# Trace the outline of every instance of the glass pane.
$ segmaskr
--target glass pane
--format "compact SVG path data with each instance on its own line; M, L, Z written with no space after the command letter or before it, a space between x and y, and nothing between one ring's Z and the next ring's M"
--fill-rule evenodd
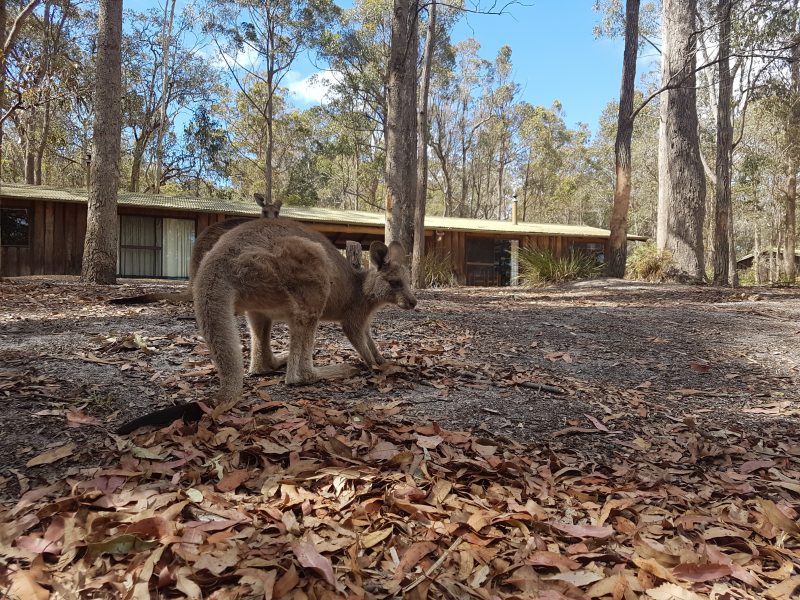
M0 210L0 244L3 246L29 246L30 223L27 209L12 209L4 208Z
M165 218L163 222L163 242L162 275L169 278L188 278L190 260L192 247L195 235L195 225L194 220Z
M121 276L134 277L160 277L162 273L161 256L162 227L161 219L153 217L145 217L122 215L120 219L120 246L118 271Z

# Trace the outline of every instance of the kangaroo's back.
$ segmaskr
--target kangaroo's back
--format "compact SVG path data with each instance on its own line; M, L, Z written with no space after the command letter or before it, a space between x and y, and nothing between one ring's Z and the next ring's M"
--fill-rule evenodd
M287 238L301 238L319 244L325 252L331 270L328 274L332 285L332 293L350 293L351 287L359 282L358 275L343 255L326 236L296 221L282 218L262 219L249 221L222 235L210 252L216 255L236 256L252 250L272 250L278 242L282 245Z

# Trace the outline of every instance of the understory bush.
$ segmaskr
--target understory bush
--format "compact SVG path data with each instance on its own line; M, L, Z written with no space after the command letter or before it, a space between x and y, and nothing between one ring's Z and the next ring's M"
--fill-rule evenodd
M526 249L520 249L519 254L520 285L531 287L539 287L549 284L566 282L589 278L600 275L602 271L602 267L593 256L572 252L565 256L556 257L549 251Z
M673 269L673 262L671 253L667 250L659 251L655 243L641 244L635 247L628 257L626 268L626 278L655 282L661 282L668 278Z
M425 280L425 286L429 288L446 287L451 287L457 285L457 280L454 271L451 257L449 253L445 253L438 251L425 253L422 260L422 264Z

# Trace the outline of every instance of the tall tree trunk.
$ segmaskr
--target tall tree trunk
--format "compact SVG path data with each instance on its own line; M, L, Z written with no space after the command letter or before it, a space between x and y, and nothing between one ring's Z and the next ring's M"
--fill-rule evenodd
M610 223L610 251L606 271L610 277L624 277L627 257L628 214L630 205L632 172L631 147L633 130L633 105L639 30L639 0L626 0L625 46L623 61L623 68L618 115L618 124L615 145L615 154L616 174L613 205Z
M138 193L141 174L142 162L146 144L143 138L135 141L132 153L131 171L129 191Z
M755 283L760 286L763 282L762 273L761 256L760 233L758 224L756 224L754 228L754 235L753 266L755 278Z
M419 107L417 123L418 131L416 198L414 220L412 263L412 281L414 286L421 289L425 287L425 275L423 265L423 261L425 250L425 239L424 222L426 211L428 167L428 138L429 134L428 119L428 101L432 59L436 30L436 4L435 0L430 3L428 26L422 64L421 84L419 96Z
M418 30L418 0L394 0L388 72L387 97L386 163L387 205L391 205L391 214L387 215L386 242L399 241L407 252L412 248L417 172L417 123L416 106Z
M160 193L161 180L163 176L163 168L164 158L163 154L164 140L167 130L167 110L169 102L169 77L170 73L169 54L175 10L176 0L165 4L165 10L162 32L162 92L160 112L160 118L156 150L155 189L156 194Z
M25 118L26 122L25 131L24 158L24 167L25 183L31 185L34 183L35 149L35 142L36 114L35 105L31 103L28 113Z
M716 153L713 252L713 285L728 285L731 274L730 267L730 245L732 233L730 229L732 220L731 185L731 166L732 158L733 126L731 118L732 88L732 80L730 68L730 41L732 0L718 0L719 38L718 66L719 76L717 111L717 132Z
M785 195L785 211L783 259L785 275L788 281L794 282L796 277L796 260L795 256L796 244L796 210L797 188L797 173L800 166L800 142L797 138L800 133L800 34L795 33L795 45L792 50L790 102L791 102L787 132L788 145L787 152L787 185ZM794 27L800 26L800 19Z
M44 106L44 111L41 136L39 142L36 152L34 168L34 185L43 185L42 170L43 155L47 146L47 141L49 134L51 119L51 112L50 101L46 100Z
M699 151L695 66L696 29L695 24L696 0L662 0L662 84L673 86L660 95L661 115L659 149L659 193L657 242L659 250L669 250L681 276L697 281L704 280L704 254L703 227L705 215L705 179Z
M26 6L22 9L15 19L10 30L7 32L7 4L6 0L0 0L0 43L2 43L2 48L0 48L0 120L0 155L0 179L2 175L3 139L3 124L8 116L8 110L5 105L5 93L7 74L7 66L6 59L14 45L16 38L24 23L35 8L39 4L40 0L30 0Z
M118 235L117 200L121 138L121 58L122 0L99 0L96 70L94 141L91 183L88 196L87 225L81 278L89 283L112 284L116 282L117 243Z

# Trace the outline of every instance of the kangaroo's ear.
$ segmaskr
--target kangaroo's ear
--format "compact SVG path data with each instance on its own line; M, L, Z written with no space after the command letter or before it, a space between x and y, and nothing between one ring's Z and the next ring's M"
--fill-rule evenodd
M407 258L406 253L402 244L396 241L394 241L389 244L388 249L388 261L397 264L407 264Z
M273 204L274 209L277 211L279 211L282 206L282 200L279 200Z
M260 193L254 193L254 198L257 204L263 208L265 204L265 198L264 194Z
M387 257L389 250L385 244L379 241L373 241L370 246L370 261L377 271L385 266L387 262Z

